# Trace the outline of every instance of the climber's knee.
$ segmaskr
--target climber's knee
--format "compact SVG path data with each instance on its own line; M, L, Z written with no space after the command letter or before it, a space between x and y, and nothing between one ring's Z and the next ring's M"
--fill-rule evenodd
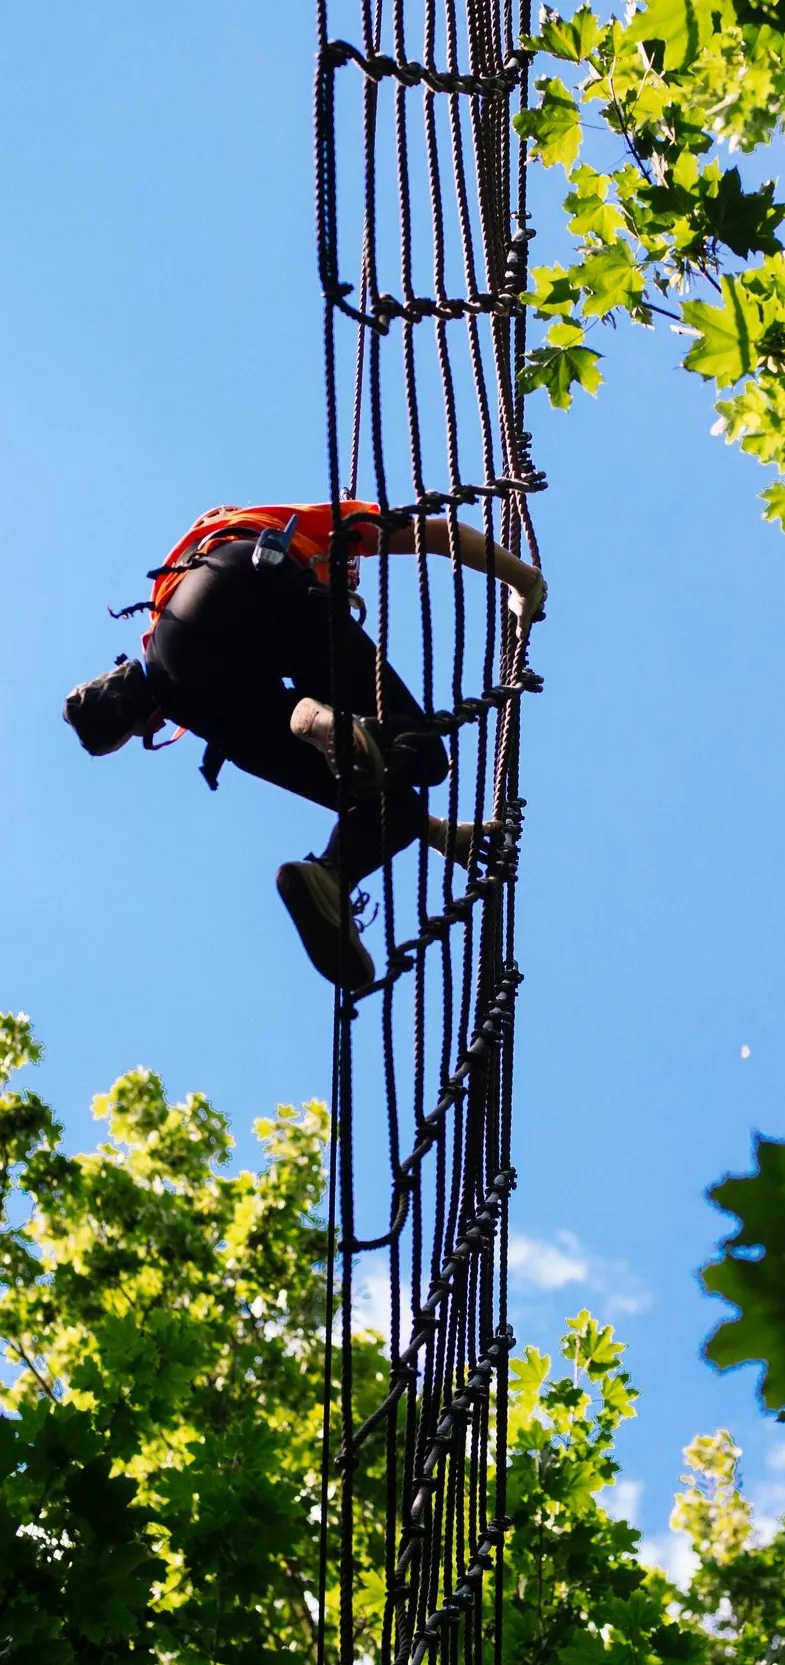
M421 788L432 788L441 784L447 776L449 768L449 759L441 738L425 735L412 744L407 754L406 776L411 782Z
M448 775L449 767L449 759L445 746L441 740L434 740L429 743L428 766L427 780L423 783L430 787L434 787L442 784Z

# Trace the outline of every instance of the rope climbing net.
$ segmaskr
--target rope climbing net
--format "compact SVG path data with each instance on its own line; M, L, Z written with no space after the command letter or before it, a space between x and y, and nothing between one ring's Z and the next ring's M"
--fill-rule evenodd
M511 117L527 96L527 6L503 0L427 0L359 0L359 44L330 36L327 0L317 0L316 119L318 247L324 297L327 434L332 504L331 623L341 819L348 814L352 723L343 677L354 517L340 518L342 487L355 498L361 444L369 446L381 519L378 608L377 719L386 723L388 657L403 579L390 571L388 539L404 519L414 523L416 584L401 611L400 650L421 664L423 710L449 751L447 848L439 897L424 835L408 888L399 882L409 854L385 862L381 880L385 968L370 987L336 996L329 1236L330 1246L318 1658L334 1657L327 1598L330 1567L339 1571L338 1659L348 1665L367 1654L368 1591L378 1594L373 1654L383 1665L502 1658L508 1355L514 1342L507 1309L508 1199L516 1181L511 1156L514 1005L521 976L515 958L513 901L523 804L519 794L520 698L538 685L494 577L494 542L540 565L527 497L545 484L531 463L515 372L524 354L527 247L524 155L511 141ZM359 1337L358 1296L363 1280L389 1292L389 1379L369 1381ZM473 629L458 553L458 513L479 515L488 553L484 619ZM384 1118L389 1154L389 1213L379 1222L363 1175ZM448 520L452 561L440 574L429 571L424 547L427 516ZM464 802L474 826L466 883L455 859L455 828ZM339 201L342 249L354 233L362 250L360 283L349 282L339 259ZM450 705L436 704L445 630L450 641ZM484 847L481 824L490 814L504 830ZM362 1108L356 1103L354 1062L362 1054ZM338 444L345 429L353 434L348 462ZM354 392L346 425L341 408L346 387ZM344 884L344 941L352 909ZM346 0L330 9L346 18Z

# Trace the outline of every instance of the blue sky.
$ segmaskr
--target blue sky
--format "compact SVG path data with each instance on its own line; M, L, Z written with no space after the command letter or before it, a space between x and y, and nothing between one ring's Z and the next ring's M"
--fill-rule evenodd
M152 759L136 747L97 763L81 752L59 716L67 689L137 648L138 626L112 623L106 610L146 594L146 574L198 513L214 503L322 499L326 491L320 301L314 257L311 102L314 44L310 7L150 0L75 0L66 8L18 7L5 18L0 189L7 250L2 269L4 579L2 612L4 815L2 1008L29 1011L48 1050L37 1084L63 1116L72 1148L93 1138L89 1097L140 1061L160 1070L172 1095L200 1088L230 1113L242 1160L254 1161L251 1121L277 1101L329 1093L331 992L310 970L273 888L278 862L322 845L326 815L227 769L215 798L200 780L195 740ZM751 1129L783 1134L785 937L783 737L785 568L781 535L759 520L760 470L711 436L710 392L677 369L679 341L663 332L605 332L607 386L563 416L532 400L528 420L551 487L534 505L550 586L549 616L532 647L547 693L525 707L522 786L529 802L519 891L519 953L526 975L518 1027L514 1296L519 1340L552 1343L564 1314L586 1304L618 1325L643 1401L621 1451L646 1532L663 1531L683 1444L697 1432L730 1425L745 1451L745 1476L768 1514L781 1505L782 1432L756 1413L752 1370L720 1379L698 1357L717 1312L694 1280L722 1228L702 1193L723 1171L748 1167ZM360 1041L357 1094L363 1195L383 1196L383 1109L372 1046ZM347 268L357 255L356 90L348 82L341 131ZM417 643L406 625L412 574L400 572L394 656L416 687ZM387 415L392 494L406 489L407 447L393 393ZM557 248L547 190L533 177L541 260ZM439 414L426 376L425 407L438 479ZM479 584L470 650L478 664L485 603ZM334 32L354 33L355 7L334 7ZM441 677L449 679L449 621L440 629ZM360 490L374 494L367 453ZM403 857L398 888L412 882Z

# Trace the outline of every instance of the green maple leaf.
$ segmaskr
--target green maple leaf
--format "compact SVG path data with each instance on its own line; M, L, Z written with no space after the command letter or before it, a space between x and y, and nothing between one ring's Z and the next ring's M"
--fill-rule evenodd
M603 1387L603 1399L605 1406L617 1418L621 1419L635 1416L634 1401L637 1396L637 1392L629 1387L629 1379L623 1371L619 1375L609 1378Z
M658 185L644 185L640 187L640 199L650 210L656 222L669 230L674 222L682 219L688 222L689 236L693 240L701 235L701 229L695 218L701 214L701 205L692 188L676 181L674 168L674 175L670 183Z
M589 1375L601 1375L618 1365L620 1356L624 1351L624 1345L613 1340L614 1333L611 1325L599 1325L585 1308L574 1318L568 1318L569 1339L564 1342L563 1351L565 1358L576 1361L579 1367L585 1369Z
M581 1632L576 1629L572 1632L570 1642L558 1650L557 1659L560 1665L600 1665L600 1662L607 1658L604 1640L598 1635L588 1631Z
M684 1630L676 1623L665 1623L654 1627L649 1639L649 1646L664 1661L701 1661L705 1658L703 1637Z
M776 483L764 489L760 495L765 505L763 519L770 522L779 521L785 532L785 484Z
M543 98L538 109L522 111L513 118L513 125L521 137L532 137L536 140L534 154L547 168L560 162L569 170L577 158L582 136L582 127L579 107L562 81L557 78L545 78L537 84Z
M597 366L600 355L588 348L577 346L565 347L551 346L530 351L521 378L524 391L529 392L540 386L545 387L554 406L560 409L568 409L571 403L571 388L578 384L593 395L603 380Z
M685 358L685 367L696 372L706 379L714 378L720 387L732 385L752 369L757 360L756 340L761 331L760 309L749 296L739 279L725 276L722 280L723 305L715 307L700 301L686 303L683 308L684 322L700 331L700 336Z
M569 180L573 188L565 199L564 208L570 215L569 230L578 236L592 234L607 243L612 242L616 233L624 224L623 216L616 206L605 201L611 183L610 178L585 165L574 169Z
M688 149L678 155L670 171L672 180L675 185L692 190L698 182L700 175L700 165L697 155Z
M582 309L586 316L604 316L618 306L631 307L639 301L644 291L644 278L637 266L630 246L619 238L613 244L588 256L584 263L580 280L587 293Z
M756 1138L757 1172L748 1176L731 1176L710 1190L709 1196L720 1208L738 1215L740 1227L724 1241L722 1259L703 1268L701 1274L705 1287L739 1307L739 1316L722 1321L707 1342L705 1355L721 1369L760 1359L765 1365L760 1391L766 1409L780 1411L785 1405L785 1157L785 1142ZM779 487L785 508L785 488Z
M571 348L584 345L584 331L580 323L565 320L550 326L546 339L548 344L564 348Z
M608 1530L609 1541L616 1553L621 1554L634 1552L641 1537L641 1532L632 1526L625 1520L612 1520L609 1525Z
M716 194L705 198L702 205L710 233L740 257L745 258L752 252L775 253L780 246L775 233L785 214L785 205L773 202L774 182L768 181L756 192L744 193L738 169L734 167L721 176Z
M651 0L644 12L636 16L626 36L631 42L646 41L660 41L664 43L664 69L684 70L691 64L711 37L713 30L713 12L715 0Z
M567 21L554 11L546 11L539 37L524 37L523 46L532 51L542 50L557 58L578 63L591 54L603 38L605 30L588 5L584 5Z
M527 304L535 307L538 313L544 316L558 315L571 317L579 298L580 291L573 274L557 264L553 267L535 267L530 270L530 277L534 284L534 289L527 292L523 298Z
M526 1346L523 1358L510 1360L511 1390L518 1421L522 1424L530 1418L539 1400L542 1386L547 1376L551 1361L549 1356L542 1354L532 1346Z

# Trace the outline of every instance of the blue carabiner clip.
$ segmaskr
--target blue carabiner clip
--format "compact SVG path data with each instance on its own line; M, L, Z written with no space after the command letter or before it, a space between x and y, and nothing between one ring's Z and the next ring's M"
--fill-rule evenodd
M284 529L266 528L260 534L252 554L252 563L257 570L264 566L278 567L286 557L300 517L294 513Z

